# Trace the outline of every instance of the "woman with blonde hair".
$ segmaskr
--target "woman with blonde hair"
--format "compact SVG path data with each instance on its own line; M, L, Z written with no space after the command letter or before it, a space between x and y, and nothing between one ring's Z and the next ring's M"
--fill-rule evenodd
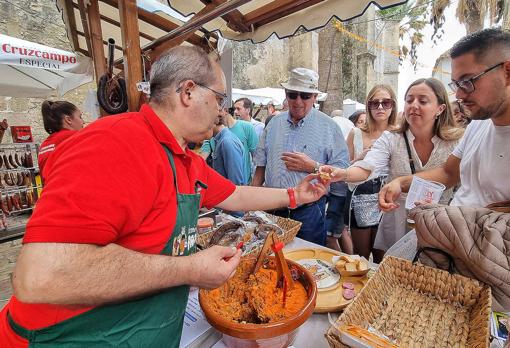
M381 135L384 131L395 129L395 122L397 113L396 106L396 97L394 92L389 85L380 84L373 87L368 94L366 102L366 121L357 128L352 129L347 139L347 143L350 155L351 163L355 163L363 159L373 144ZM375 194L380 190L381 184L381 178L374 177L356 187L350 187L353 192L348 195L346 205L346 215L344 219L349 225L354 249L354 253L365 256L367 259L372 251L374 254L374 260L378 262L384 253L373 249L374 242L378 228L378 222L371 224L364 224L356 218L355 210L362 209L358 206L351 206L352 195L356 196L370 194ZM372 202L373 208L378 204L376 202Z
M463 129L456 127L448 100L448 94L440 81L433 78L415 80L408 88L405 94L404 119L400 127L393 131L386 131L374 144L363 159L356 162L347 169L334 168L330 166L323 166L320 170L331 173L332 181L344 181L350 183L361 182L387 173L390 180L400 176L406 175L437 167L443 164L458 142L463 134ZM374 247L386 251L407 233L407 213L405 207L405 196L401 195L399 208L391 212L383 214L378 230ZM448 189L443 194L440 202L447 203L452 195L452 189Z

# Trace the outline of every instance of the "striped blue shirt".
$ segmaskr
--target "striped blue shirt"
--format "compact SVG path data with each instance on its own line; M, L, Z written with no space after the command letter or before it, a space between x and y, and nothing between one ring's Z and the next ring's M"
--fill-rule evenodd
M283 188L296 186L308 173L288 170L281 158L282 152L302 152L321 164L327 164L347 169L349 162L348 150L340 128L330 117L316 109L312 109L309 114L296 124L292 122L288 111L275 116L264 130L260 139L254 158L255 166L265 166L265 186L270 187Z

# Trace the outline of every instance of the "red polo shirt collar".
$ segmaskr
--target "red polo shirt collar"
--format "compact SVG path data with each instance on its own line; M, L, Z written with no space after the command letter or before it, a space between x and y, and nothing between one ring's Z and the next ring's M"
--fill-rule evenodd
M190 151L187 147L185 152L181 147L172 133L169 128L165 125L161 119L148 104L143 104L140 110L140 112L145 118L149 126L153 130L154 135L158 142L167 146L173 154L180 155L186 155Z

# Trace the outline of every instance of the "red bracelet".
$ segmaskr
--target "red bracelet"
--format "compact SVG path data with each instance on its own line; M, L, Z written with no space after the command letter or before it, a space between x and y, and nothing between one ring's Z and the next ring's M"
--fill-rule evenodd
M289 197L289 207L290 209L294 209L297 208L297 204L296 201L294 188L287 188L287 192Z

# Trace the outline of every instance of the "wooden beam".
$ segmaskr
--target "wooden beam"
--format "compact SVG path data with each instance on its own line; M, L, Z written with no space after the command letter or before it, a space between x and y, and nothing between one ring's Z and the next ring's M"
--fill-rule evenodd
M120 28L120 23L117 21L104 15L100 14L100 16L101 20L118 27ZM140 36L150 41L152 41L156 39L152 36L143 32L140 32ZM75 6L76 7L78 7L78 5L74 3L71 4Z
M76 51L81 53L85 55L86 56L90 57L90 53L86 50L81 48L78 48Z
M179 27L180 26L158 15L145 10L141 8L138 8L138 17L139 19L164 31L169 32ZM189 42L195 45L200 45L202 38L198 35L194 34L189 38ZM115 8L119 7L119 0L100 0L103 2Z
M245 20L247 25L252 26L259 27L296 12L314 5L325 0L278 0L267 4L245 15Z
M86 26L84 26L84 30L88 27L90 33L91 49L91 56L93 59L95 71L96 84L99 84L100 77L106 73L107 71L106 61L104 52L102 35L101 22L99 12L98 0L88 0L89 4L86 10ZM108 114L100 107L100 113L102 117ZM83 0L78 1L83 2Z
M86 37L84 36L86 35L82 32L78 30L75 32L80 36ZM116 44L115 43L115 48L120 51L122 52L123 48L120 46ZM105 40L102 41L104 46L108 46L108 42ZM88 52L84 50L83 49L80 50L83 50L85 52L87 52L87 56L88 54Z
M81 21L84 32L85 39L87 47L87 51L89 52L89 56L92 56L92 48L90 35L88 23L87 18L87 13L86 8L84 2L84 0L78 0L78 3Z
M73 46L73 50L78 51L80 47L79 48L79 43L76 31L76 21L73 4L73 0L65 0L64 4L65 8L65 12L67 16L67 26L69 29L69 33ZM75 6L78 8L78 5Z
M181 45L185 41L194 33L190 32L188 33L163 42L157 46L150 50L149 54L150 60L154 60L162 53L166 50L173 47ZM204 15L216 8L216 6L214 3L210 3L200 10L191 20L192 22L194 18L199 18Z
M121 30L123 47L124 67L124 75L126 82L126 86L128 98L129 111L137 111L139 108L141 93L137 91L136 83L142 81L142 62L139 35L138 14L136 0L124 0L119 2L119 9Z
M168 40L174 39L195 31L206 23L220 16L222 16L234 10L238 7L252 0L231 0L218 6L216 6L211 9L207 6L200 11L201 15L195 15L192 19L176 29L163 36L143 47L143 51L151 50ZM214 5L212 2L210 5Z
M237 10L228 13L221 17L227 22L227 26L234 31L242 33L251 31L250 26L245 24L245 19L241 12ZM218 6L225 2L225 0L215 0L211 1ZM206 5L210 3L210 0L199 0Z
M96 81L99 82L100 77L105 74L107 70L105 57L104 52L103 44L102 31L100 23L100 17L99 13L98 0L89 0L89 5L86 9L87 13L87 20L90 34L92 53L92 55L94 62L96 77Z

